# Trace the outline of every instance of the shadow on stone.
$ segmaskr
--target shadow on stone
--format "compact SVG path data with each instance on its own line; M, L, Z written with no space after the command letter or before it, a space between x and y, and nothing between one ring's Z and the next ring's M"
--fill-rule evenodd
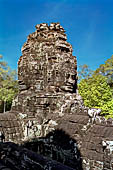
M4 143L0 143L0 170L77 170L72 168L71 168L68 166L66 166L56 161L49 159L38 154L25 148L21 147L18 145L14 143L10 142L6 142Z
M35 137L32 141L26 142L23 145L23 147L28 148L26 149L31 150L48 158L54 160L72 168L76 169L77 170L83 170L82 165L82 161L80 152L77 146L77 142L76 140L71 138L68 134L64 133L66 132L58 129L51 132L44 137L36 138Z

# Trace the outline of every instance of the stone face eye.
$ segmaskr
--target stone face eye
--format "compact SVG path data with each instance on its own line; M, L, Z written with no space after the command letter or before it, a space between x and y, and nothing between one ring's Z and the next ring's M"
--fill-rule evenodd
M70 76L70 74L67 74L66 77L68 80Z
M76 76L75 75L71 75L71 77L74 81L76 78Z

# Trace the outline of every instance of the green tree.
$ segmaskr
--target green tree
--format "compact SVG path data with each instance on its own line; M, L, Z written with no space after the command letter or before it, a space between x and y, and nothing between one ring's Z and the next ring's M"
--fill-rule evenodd
M88 79L93 73L93 72L89 67L87 64L83 64L85 65L81 65L79 66L78 77L79 81L82 79Z
M100 74L98 74L98 75L94 73L90 78L86 79L82 79L79 84L78 86L80 95L81 95L84 101L85 106L87 106L91 108L93 107L98 108L99 108L103 111L102 112L101 114L105 116L110 117L107 115L113 115L113 100L112 100L113 98L111 89L107 82L107 78L104 76Z
M0 99L2 104L3 102L4 106L4 113L7 110L9 110L11 106L12 102L12 101L14 97L18 91L18 84L16 78L17 73L16 72L15 70L12 71L8 66L6 62L0 62ZM2 59L2 56L0 56L0 59Z
M7 63L3 61L0 61L0 69L2 67L6 67ZM3 59L3 57L4 56L0 55L0 59Z
M113 99L109 101L102 106L101 107L102 111L102 115L105 115L106 118L113 118Z
M101 108L102 112L102 115L104 115L108 118L109 117L113 117L113 54L109 59L105 61L105 63L100 65L95 71L93 71L85 64L81 66L80 65L79 78L79 83L78 88L79 86L79 92L81 95L83 99L86 106L91 107L96 107Z
M6 67L7 69L7 63L3 61L1 61L0 62L0 85L2 80L3 80L3 78L7 72L7 71ZM0 56L0 60L3 60L1 59L3 58L1 54Z
M105 63L100 65L98 69L96 69L95 74L101 74L106 77L107 77L107 82L112 88L113 86L113 54L109 59L105 61Z

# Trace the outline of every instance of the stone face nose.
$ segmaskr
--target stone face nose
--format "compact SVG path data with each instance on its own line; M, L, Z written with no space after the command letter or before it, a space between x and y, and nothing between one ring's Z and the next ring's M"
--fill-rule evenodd
M76 80L71 77L73 76L70 76L67 82L73 85L74 85L75 81Z

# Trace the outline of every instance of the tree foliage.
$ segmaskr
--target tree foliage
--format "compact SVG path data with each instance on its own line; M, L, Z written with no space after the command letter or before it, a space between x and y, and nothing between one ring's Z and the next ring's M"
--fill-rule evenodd
M109 59L105 61L105 63L100 65L98 69L96 69L95 73L98 74L98 73L103 75L103 76L107 77L107 82L112 88L113 86L113 54Z
M16 72L15 70L11 70L10 67L9 68L6 62L2 62L1 60L0 65L0 99L1 103L4 103L4 111L9 110L11 106L12 101L14 97L18 91L18 84L16 78L17 73ZM0 59L2 59L2 56L0 56Z
M7 71L6 69L7 67L7 63L3 61L1 61L0 61L0 85L2 80L3 80L3 78L5 75ZM0 55L0 59L2 60L3 56L2 58L2 55Z
M84 103L87 107L94 108L99 108L102 110L101 114L107 118L112 117L113 117L113 88L111 84L113 83L113 77L112 79L113 73L113 56L105 62L105 64L100 65L100 66L96 71L92 72L94 74L85 73L84 80L82 76L82 78L79 84L78 83L79 92L82 97L84 101ZM89 71L89 69L86 70ZM91 76L86 76L89 75Z
M93 73L93 71L91 70L87 64L83 64L85 65L80 65L79 68L78 77L79 81L82 79L88 79Z

